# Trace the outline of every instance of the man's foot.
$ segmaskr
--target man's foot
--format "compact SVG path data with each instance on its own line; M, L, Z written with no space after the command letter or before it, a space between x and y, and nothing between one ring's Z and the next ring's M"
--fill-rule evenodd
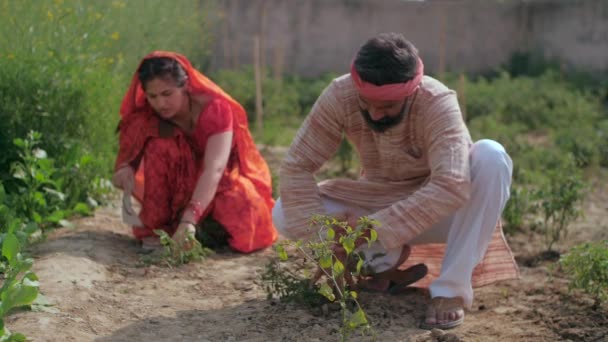
M461 297L447 298L449 297L437 297L432 298L427 309L425 320L421 325L421 329L442 329L442 330L454 328L462 324L464 320L464 305Z

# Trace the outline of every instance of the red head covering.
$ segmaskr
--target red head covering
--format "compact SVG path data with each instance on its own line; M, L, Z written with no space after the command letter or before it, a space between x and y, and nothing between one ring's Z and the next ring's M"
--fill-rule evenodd
M412 80L402 83L394 83L378 86L362 80L356 70L354 62L351 65L351 76L359 93L363 96L369 99L383 101L394 101L401 100L413 94L420 85L424 72L424 66L421 59L418 57L417 64L417 68L415 76Z
M214 83L193 67L189 60L184 56L178 53L163 51L154 51L143 58L140 64L147 59L158 57L166 57L174 59L182 66L188 77L186 85L192 96L203 95L214 98L222 98L230 103L234 120L234 138L238 154L240 174L251 180L263 197L272 199L271 178L268 166L259 153L248 129L247 115L243 107ZM141 153L147 139L159 136L159 126L160 120L154 113L147 100L136 70L129 88L124 97L120 108L121 122L119 127L120 133L119 151L115 165L116 169L136 160Z

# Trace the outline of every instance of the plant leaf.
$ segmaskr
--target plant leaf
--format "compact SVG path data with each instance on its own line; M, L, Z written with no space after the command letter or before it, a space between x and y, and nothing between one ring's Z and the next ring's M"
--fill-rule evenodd
M376 230L372 229L370 231L370 242L374 242L377 241L377 234Z
M326 240L330 241L334 240L335 236L335 232L334 229L330 228L327 231L327 233Z
M86 216L90 215L91 214L91 210L90 210L88 205L82 202L78 202L73 209L73 211L81 215Z
M318 292L329 300L333 302L335 300L335 296L331 287L326 283L322 283L322 284L320 287Z
M331 255L323 255L319 260L319 265L324 269L330 268L332 265L332 259Z
M277 245L276 250L278 254L280 260L282 261L286 261L288 260L288 256L285 250L284 246L281 245Z
M2 314L6 314L8 312L13 308L31 304L34 301L38 294L38 281L33 282L28 279L24 279L21 283L17 283L13 286L8 288L4 294L3 292L3 300L1 305L2 307Z
M14 265L16 255L18 254L20 249L20 245L16 236L12 233L8 233L5 237L2 246L2 255L8 260L10 265Z
M364 260L361 258L359 258L359 259L356 266L356 273L359 274L360 274L362 268L364 264Z
M344 273L345 268L343 264L340 260L336 260L334 263L333 268L334 276L338 276Z
M365 315L365 314L361 308L360 308L350 317L349 321L349 325L353 328L363 325L369 324L368 323L368 321Z
M350 255L354 249L355 247L355 243L353 239L347 239L343 241L342 245L348 255Z

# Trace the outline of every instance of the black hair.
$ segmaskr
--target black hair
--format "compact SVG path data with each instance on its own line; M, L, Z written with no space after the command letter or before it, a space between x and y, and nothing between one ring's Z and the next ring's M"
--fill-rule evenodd
M368 40L359 50L354 61L355 68L357 72L362 80L379 86L386 84L407 82L415 77L418 64L418 52L414 45L410 42L400 33L382 33L377 36Z
M187 75L183 67L175 59L167 57L153 57L144 60L138 70L138 77L144 89L145 89L147 82L157 78L169 78L176 82L177 87L181 87L185 85L187 79Z

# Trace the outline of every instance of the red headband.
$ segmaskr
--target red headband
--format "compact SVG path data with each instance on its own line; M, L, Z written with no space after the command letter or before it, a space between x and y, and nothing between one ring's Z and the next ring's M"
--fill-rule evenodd
M401 83L394 83L378 86L362 80L356 70L354 62L351 65L351 76L360 95L373 100L388 101L394 101L401 100L413 94L420 84L424 73L424 66L422 60L418 57L416 74L414 78L407 82Z

